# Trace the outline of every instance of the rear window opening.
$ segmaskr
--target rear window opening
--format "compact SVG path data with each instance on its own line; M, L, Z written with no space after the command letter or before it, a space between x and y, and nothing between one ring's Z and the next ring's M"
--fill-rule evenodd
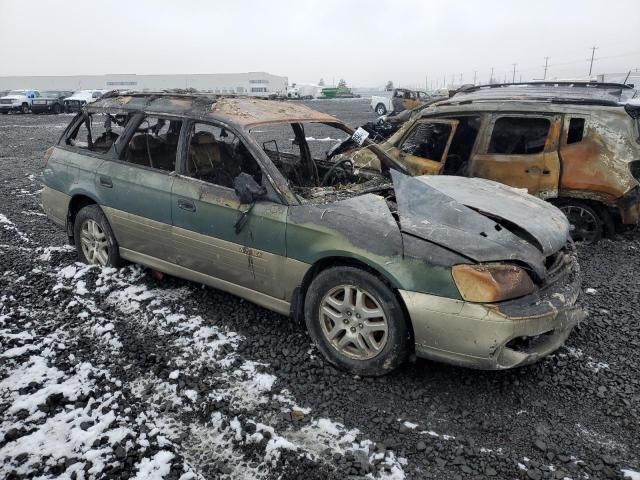
M569 124L567 135L567 144L571 144L581 142L584 136L585 118L571 118Z
M102 113L94 113L90 114L83 114L83 120L71 132L65 139L66 145L102 154L108 152L123 133L127 123L130 119L130 115L117 115Z
M497 119L494 125L488 150L489 154L517 155L522 154L535 154L543 152L548 134L550 129L550 120L545 118L527 117L502 117Z

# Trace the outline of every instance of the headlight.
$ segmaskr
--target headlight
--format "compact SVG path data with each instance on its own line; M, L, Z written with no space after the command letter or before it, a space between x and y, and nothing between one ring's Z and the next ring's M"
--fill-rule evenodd
M501 264L486 264L484 265L455 265L452 269L452 274L457 287L464 300L471 302L488 303L501 301L520 297L532 293L536 288L527 272L518 266Z

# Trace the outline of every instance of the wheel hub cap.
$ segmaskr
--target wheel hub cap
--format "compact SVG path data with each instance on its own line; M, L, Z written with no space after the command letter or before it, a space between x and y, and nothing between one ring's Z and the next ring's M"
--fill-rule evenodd
M375 298L367 292L353 285L340 285L329 291L323 298L320 304L319 314L323 334L333 348L342 354L352 359L363 360L372 358L379 354L386 344L388 336L388 324L385 313Z
M106 235L101 227L96 221L89 219L83 223L80 236L81 247L86 258L91 265L97 265L106 266L108 261L109 253Z

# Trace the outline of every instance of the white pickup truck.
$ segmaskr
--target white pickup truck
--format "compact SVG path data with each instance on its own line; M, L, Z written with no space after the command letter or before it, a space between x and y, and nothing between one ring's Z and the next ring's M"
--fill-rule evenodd
M74 92L71 96L66 98L63 100L65 112L70 113L68 112L78 111L85 105L93 102L97 100L102 95L108 91L106 90L81 90Z
M36 90L25 89L27 90L11 90L4 96L0 98L0 112L6 115L10 111L29 113L34 98L40 97L40 93Z
M393 90L386 92L384 96L372 96L371 103L371 108L380 116L390 113L398 113L405 110L414 108L423 104L431 98L426 92L409 90L407 89L397 88Z

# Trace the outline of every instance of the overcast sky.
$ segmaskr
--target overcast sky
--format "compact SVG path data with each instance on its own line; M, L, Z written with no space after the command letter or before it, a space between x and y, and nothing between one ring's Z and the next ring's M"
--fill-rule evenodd
M537 0L517 1L337 0L201 1L189 0L121 1L63 0L53 2L29 0L0 0L0 75L53 75L123 73L210 73L260 71L289 76L289 82L316 83L323 77L328 84L343 77L351 86L379 86L389 79L400 85L424 85L425 77L436 86L455 75L456 84L472 82L476 70L479 83L488 80L493 65L497 79L512 81L512 64L516 62L516 81L543 77L544 56L549 56L549 76L563 78L587 75L592 46L597 46L594 73L625 71L640 68L640 0Z

